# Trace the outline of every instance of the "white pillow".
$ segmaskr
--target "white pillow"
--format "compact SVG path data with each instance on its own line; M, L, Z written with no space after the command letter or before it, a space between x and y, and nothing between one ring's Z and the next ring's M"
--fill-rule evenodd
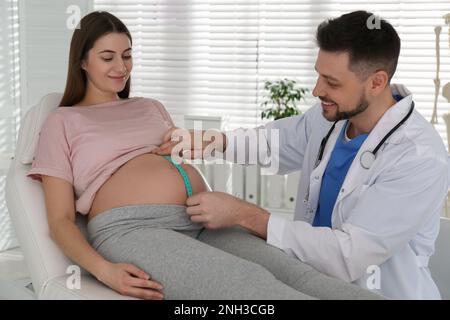
M29 110L23 118L20 130L19 137L16 149L16 158L23 164L31 164L35 155L39 137L39 134L43 124L50 113L58 107L62 97L62 93L50 93L43 97L40 102Z

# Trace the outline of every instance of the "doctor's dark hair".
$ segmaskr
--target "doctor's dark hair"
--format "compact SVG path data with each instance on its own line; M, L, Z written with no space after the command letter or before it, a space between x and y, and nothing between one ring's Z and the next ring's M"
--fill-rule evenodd
M71 41L68 66L68 72L65 90L59 106L73 106L82 100L85 96L87 85L87 78L84 70L81 68L83 60L87 58L89 50L92 49L96 41L103 36L110 33L124 33L130 40L132 45L132 38L130 32L122 21L110 13L103 11L94 11L83 17L74 32ZM128 98L130 90L131 77L129 77L124 89L117 94L121 98Z
M400 49L400 39L396 31L391 24L369 12L365 11L355 11L341 16L337 18L324 21L318 27L316 35L317 44L321 50L329 52L347 52L349 55L349 69L357 75L360 79L365 80L370 74L379 70L383 70L389 75L389 83L396 70Z

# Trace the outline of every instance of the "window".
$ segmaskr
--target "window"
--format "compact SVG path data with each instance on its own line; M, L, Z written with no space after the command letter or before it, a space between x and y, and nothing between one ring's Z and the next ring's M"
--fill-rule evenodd
M6 176L10 161L14 151L18 129L20 113L19 104L19 70L18 19L17 0L5 0L0 2L0 104L0 177L0 251L17 245L10 222L4 198Z

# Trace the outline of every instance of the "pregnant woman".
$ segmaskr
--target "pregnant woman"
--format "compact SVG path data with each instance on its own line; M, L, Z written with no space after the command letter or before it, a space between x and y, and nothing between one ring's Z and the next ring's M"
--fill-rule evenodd
M203 179L196 169L186 164L176 165L168 158L151 153L163 140L164 133L174 126L170 116L160 102L149 98L129 97L132 65L132 38L125 25L116 17L106 12L93 12L82 19L72 38L66 87L60 106L46 120L41 130L37 152L28 176L42 182L51 237L61 248L68 257L91 273L100 281L123 295L147 299L263 299L364 298L377 297L355 286L325 276L243 230L235 229L215 233L203 232L201 225L192 222L186 213L186 200L189 195L208 190ZM83 236L75 223L76 213L88 216L88 240Z

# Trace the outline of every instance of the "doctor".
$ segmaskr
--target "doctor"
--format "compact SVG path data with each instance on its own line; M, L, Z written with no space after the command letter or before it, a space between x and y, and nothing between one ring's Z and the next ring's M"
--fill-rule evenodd
M369 26L374 17L370 12L357 11L324 22L318 27L316 36L319 50L315 66L318 77L313 93L321 101L302 115L276 121L251 130L279 130L279 142L260 137L257 145L274 149L274 143L278 143L279 155L272 155L279 164L279 174L302 170L293 222L275 215L259 207L224 193L214 192L197 194L187 200L187 211L193 221L200 222L208 229L242 226L277 247L326 274L355 284L393 299L439 299L440 295L427 267L439 229L439 218L448 187L449 169L446 150L439 135L414 107L412 95L404 86L390 84L396 69L400 48L400 39L392 26L384 20L378 20L378 27ZM214 148L232 155L242 151L235 142L229 132L224 143L212 142ZM169 154L177 143L171 140L171 130L156 153ZM258 151L253 143L244 150L248 154ZM236 136L248 134L242 131ZM211 146L206 142L203 147Z

